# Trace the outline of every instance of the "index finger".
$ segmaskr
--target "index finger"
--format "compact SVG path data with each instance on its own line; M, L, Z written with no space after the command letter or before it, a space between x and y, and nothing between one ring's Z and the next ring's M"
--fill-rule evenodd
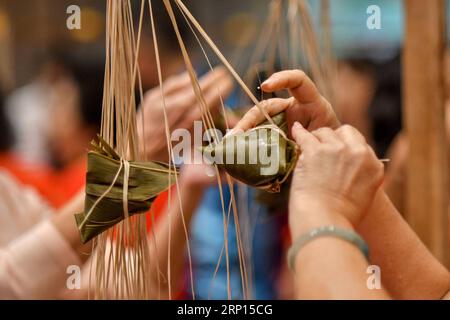
M281 90L288 89L295 98L299 103L304 104L319 102L322 98L322 97L317 88L313 82L303 71L299 70L288 70L275 73L261 85L262 90L266 92L273 92Z
M246 131L255 127L265 121L266 119L264 115L259 108L264 108L267 113L271 116L273 116L289 108L294 100L291 99L272 98L274 99L265 100L261 102L259 107L255 106L250 109L237 124L231 132L236 132L241 130L245 132Z

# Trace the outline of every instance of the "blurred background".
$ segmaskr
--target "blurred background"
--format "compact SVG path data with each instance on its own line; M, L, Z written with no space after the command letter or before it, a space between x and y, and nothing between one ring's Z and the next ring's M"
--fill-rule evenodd
M85 156L90 140L98 130L101 114L105 44L105 0L0 0L0 123L0 167L8 170L24 184L32 186L55 208L61 207L84 186ZM391 158L385 187L400 212L405 212L405 168L408 155L408 142L403 133L402 96L402 66L401 55L405 37L403 0L331 0L330 7L333 52L337 59L337 73L333 83L336 89L335 107L343 123L351 124L361 131L372 145L380 158ZM242 74L247 67L245 62L254 50L255 42L266 22L270 0L185 0L186 4L218 46ZM162 44L163 65L167 67L167 75L179 72L182 62L170 24L164 21L158 26ZM145 23L140 58L144 89L148 90L158 85L148 19ZM381 10L381 30L369 30L366 25L368 5L377 4ZM65 23L69 15L66 11L70 5L78 5L81 10L81 30L68 30ZM201 53L188 30L184 30L184 36L196 61L201 61ZM320 1L309 1L314 24L320 24ZM271 287L263 298L289 297L289 292ZM450 91L449 80L446 76L445 95ZM205 62L198 62L198 70L205 70ZM447 131L450 137L450 119L447 112ZM283 285L283 272L276 273ZM138 10L140 1L135 1L134 9ZM447 76L449 63L442 70ZM287 246L281 238L279 246ZM276 256L279 270L281 262ZM450 14L447 6L447 19Z
M0 0L0 35L1 77L3 85L8 89L26 83L35 68L39 58L50 50L55 48L67 50L88 60L101 60L104 52L105 8L105 1L83 0L74 1L56 0L38 0L31 2L24 0L9 1ZM377 1L361 0L333 0L331 4L332 23L334 46L337 54L342 57L369 56L375 59L391 58L402 44L403 34L403 13L401 1L381 0ZM220 47L226 51L244 45L257 34L261 28L268 9L269 0L226 1L190 0L186 3ZM79 5L82 10L83 27L81 31L71 31L66 28L66 9L73 4ZM382 30L372 31L365 27L367 18L366 9L371 4L378 4L382 11ZM245 40L237 37L236 30L244 31L242 29L251 29ZM313 12L318 19L319 1L310 1Z

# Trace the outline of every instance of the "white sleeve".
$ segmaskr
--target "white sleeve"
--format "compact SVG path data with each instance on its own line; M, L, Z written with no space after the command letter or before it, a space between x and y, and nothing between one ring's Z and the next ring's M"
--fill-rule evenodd
M82 266L80 259L63 237L50 221L45 221L18 238L4 248L0 248L0 299L51 299L57 297L59 292L66 286L66 282L69 275L66 272L67 268L72 265Z

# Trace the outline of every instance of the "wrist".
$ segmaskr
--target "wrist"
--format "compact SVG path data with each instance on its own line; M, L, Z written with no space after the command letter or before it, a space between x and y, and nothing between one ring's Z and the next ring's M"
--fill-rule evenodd
M289 211L289 221L292 238L294 239L304 233L316 228L331 225L346 229L353 230L354 226L344 213L343 215L341 211L346 209L334 206L328 202L316 200L301 201L303 200L299 198L295 201L291 201Z
M318 209L342 216L351 223L354 227L358 225L368 208L365 210L350 200L340 195L320 190L322 191L316 191L312 193L303 193L299 196L294 197L290 204L292 206L296 207L299 214L307 213L303 211L309 211L309 207L313 207Z

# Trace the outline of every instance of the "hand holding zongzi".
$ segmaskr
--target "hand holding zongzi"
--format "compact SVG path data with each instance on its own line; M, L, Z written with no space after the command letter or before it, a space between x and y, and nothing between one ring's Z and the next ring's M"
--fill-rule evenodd
M259 106L254 106L241 120L233 130L241 130L246 131L256 126L266 119L258 107L263 107L271 117L285 111L288 125L290 129L295 121L299 122L309 131L315 130L322 127L329 127L336 130L340 125L336 115L330 104L319 92L317 88L310 78L302 70L289 70L279 72L274 74L260 86L262 90L269 93L287 89L291 93L292 97L287 99L276 98L267 100Z
M248 185L274 193L280 192L281 185L288 179L294 168L299 155L299 150L297 145L287 137L287 125L284 113L281 113L272 118L272 124L268 121L262 123L258 126L246 132L236 132L230 135L225 136L219 143L214 143L203 149L205 158L215 164L221 169L225 170L229 175L242 182Z
M292 134L302 150L302 156L295 169L292 182L290 202L290 215L291 225L304 225L313 220L317 221L323 215L344 219L356 227L371 204L383 181L384 173L384 166L377 158L374 152L365 139L356 129L347 125L340 128L336 131L328 128L323 128L310 133L298 123L293 126ZM317 226L308 225L306 229ZM294 227L292 231L301 232Z

